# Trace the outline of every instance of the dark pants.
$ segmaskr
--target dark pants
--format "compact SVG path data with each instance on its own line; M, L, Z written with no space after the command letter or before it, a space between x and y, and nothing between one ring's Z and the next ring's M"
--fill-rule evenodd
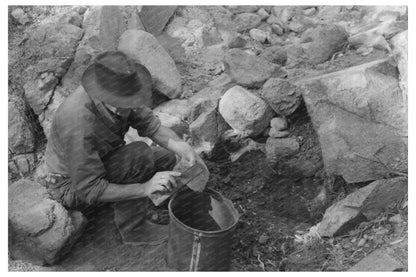
M149 147L145 142L133 142L118 149L104 157L103 161L107 172L107 178L111 183L122 184L143 183L149 180L156 172L172 170L176 163L176 158L174 153L161 147ZM144 198L114 202L114 210L115 222L121 234L131 232L135 227L139 226L146 216L148 197Z

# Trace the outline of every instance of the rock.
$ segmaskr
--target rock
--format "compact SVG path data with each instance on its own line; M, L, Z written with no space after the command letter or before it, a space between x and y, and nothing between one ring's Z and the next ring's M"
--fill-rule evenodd
M30 121L27 115L28 113L26 104L22 98L16 96L9 98L8 107L8 146L9 150L14 154L23 154L33 152L35 148L35 133Z
M340 175L349 183L353 183L386 178L397 172L407 172L407 103L403 101L398 82L397 69L391 59L387 58L346 69L341 71L306 79L296 85L303 86L302 95L320 141L325 169L328 174Z
M298 7L294 6L274 6L271 11L273 15L279 18L282 22L286 23L298 12Z
M260 236L259 239L259 243L262 244L266 244L269 238L269 236L268 236L264 234Z
M70 214L57 202L51 199L48 193L44 187L27 179L22 179L14 183L9 188L9 226L12 237L12 244L10 248L13 257L19 259L23 259L39 265L56 263L71 247L82 232L86 224L86 220L80 212L74 212Z
M229 152L230 154L230 158L231 162L235 162L245 154L254 151L260 151L264 153L265 151L265 145L257 142L249 138L247 138L240 141L241 147L241 148Z
M258 7L257 6L249 5L244 5L242 6L227 6L228 10L235 14L248 13L252 13L257 11L258 9Z
M263 58L248 54L240 49L232 49L227 52L225 57L226 71L234 82L235 82L239 85L244 86L250 88L254 87L256 88L261 87L266 80L270 78L274 75L279 73L279 68L275 65L269 62Z
M297 109L301 102L301 88L293 84L289 81L283 79L277 78L271 78L264 84L262 89L261 94L264 98L278 115L282 115L287 116L293 113Z
M161 121L162 125L170 128L176 132L178 136L182 138L184 134L188 134L189 133L188 129L189 127L187 122L189 119L191 111L191 108L186 100L180 100L176 99L163 103L152 110L156 116L158 116Z
M335 21L340 16L341 6L321 6L318 8L318 12L316 16L321 20L324 21Z
M222 97L219 103L219 111L224 119L237 133L241 133L245 136L255 136L259 134L267 127L273 115L273 111L271 109L262 99L240 86L234 86L227 91Z
M278 46L271 46L267 48L259 55L262 57L269 61L269 62L277 64L283 66L286 64L287 60L287 53L282 47Z
M392 5L388 6L379 5L375 6L366 6L362 11L364 14L362 21L364 23L376 22L378 23L388 21L397 21L398 18L404 16L408 13L407 8L407 6L401 6L397 5L393 6Z
M247 43L247 41L243 38L239 36L237 36L229 42L228 47L231 48L241 48L245 47L245 46Z
M259 8L261 9L258 9L256 13L260 16L261 20L264 20L268 18L269 17L269 13L263 8Z
M267 33L261 30L254 28L249 31L249 34L251 38L262 43L264 43L268 37Z
M235 26L238 32L242 32L256 27L261 24L261 18L259 15L252 13L243 13L239 14L234 18L233 23Z
M281 36L284 34L284 30L280 25L276 24L272 24L271 26L272 30L276 35Z
M396 178L379 180L370 184L374 186L374 188L370 195L366 198L361 207L361 212L366 218L370 220L374 220L377 216L383 212L387 211L390 206L398 202L407 194L408 188L408 182L407 178L401 177Z
M15 8L11 13L12 16L19 24L24 25L29 22L29 19L26 13L20 8Z
M163 33L156 38L161 45L168 53L175 62L175 63L179 63L183 62L186 56L185 50L182 46L182 41L178 38L172 37L165 33Z
M311 16L315 14L316 10L313 6L312 8L305 9L302 11L303 15L307 16Z
M274 117L270 122L270 124L271 128L277 131L281 131L286 130L288 126L287 119L282 117Z
M407 100L408 90L408 30L400 33L393 37L390 42L391 42L394 58L398 65L398 69L400 74L400 87L402 91L403 100Z
M201 37L202 39L203 45L207 47L210 46L219 44L223 42L221 35L215 27L209 27L207 26L203 28Z
M305 51L308 58L308 62L315 64L319 64L324 62L330 59L334 53L341 50L344 46L347 41L348 34L343 27L336 25L324 25L316 27L309 32L309 37L312 41L309 46Z
M143 6L140 12L140 17L144 26L146 31L156 36L160 35L165 27L169 20L173 15L176 10L177 6Z
M67 24L71 24L81 28L82 23L83 19L81 15L78 12L74 11L70 11L62 16L59 20L60 23Z
M88 9L88 7L86 6L73 6L72 10L77 12L77 13L81 15L85 14L85 13Z
M361 221L366 220L373 220L382 212L388 209L389 206L402 198L407 192L407 179L400 177L396 178L376 181L350 194L343 199L335 203L327 209L321 222L318 228L318 233L323 237L330 237L339 235L347 231L352 228Z
M404 265L390 254L383 248L379 248L372 252L366 256L360 261L349 269L348 271L364 272L369 271L373 272L376 271L403 271Z
M399 214L397 214L393 216L388 219L389 222L396 224L401 224L403 221L402 216Z
M306 30L306 28L301 22L297 21L290 21L288 25L287 25L289 30L294 32L296 33L300 33Z
M33 153L30 153L26 154L20 154L14 155L10 160L9 158L8 167L9 173L13 176L17 178L18 177L26 176L28 174L33 172L36 166L37 158L36 160L36 155Z
M163 48L159 43L154 36L146 32L138 30L128 30L121 35L118 50L123 52L132 58L137 62L143 64L151 73L153 80L154 88L168 97L172 99L180 96L182 91L181 78L174 62L167 52Z
M267 159L270 164L276 164L276 162L284 158L287 158L292 156L299 152L299 147L300 147L296 139L294 138L280 138L278 139L269 137L266 142L265 151Z
M271 128L268 134L270 137L275 138L281 138L288 137L290 133L289 131L278 131L275 129Z
M63 86L68 94L76 90L80 84L82 75L86 69L93 61L97 55L105 51L113 51L117 49L117 45L121 35L127 28L123 15L119 6L90 6L84 15L83 26L84 34L76 50L75 58L69 68L62 81Z
M131 12L130 16L127 21L127 29L132 29L141 30L145 31L145 28L142 22L138 12L137 9L133 9L132 14Z

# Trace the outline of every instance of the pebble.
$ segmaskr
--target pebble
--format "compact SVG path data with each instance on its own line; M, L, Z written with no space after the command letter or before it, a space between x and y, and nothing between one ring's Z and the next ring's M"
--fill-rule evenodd
M270 123L271 128L276 130L277 131L282 131L287 129L288 125L286 118L280 117L275 117L274 119L273 117Z
M282 36L284 33L283 27L282 29L278 24L272 24L271 27L273 32L277 35Z
M269 236L268 236L264 234L260 236L259 239L259 243L262 244L266 244L269 238Z
M261 30L257 29L253 28L255 29L251 29L249 33L251 38L262 43L264 43L266 40L268 36L267 37L267 33Z
M18 21L19 24L24 25L29 21L27 14L20 8L15 8L11 13L12 17L17 21Z

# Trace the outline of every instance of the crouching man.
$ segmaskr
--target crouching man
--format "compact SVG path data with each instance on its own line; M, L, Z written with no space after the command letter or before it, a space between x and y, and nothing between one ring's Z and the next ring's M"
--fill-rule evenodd
M169 190L176 186L175 179L181 173L172 171L176 163L175 153L191 165L199 158L191 146L182 140L170 129L161 125L160 121L152 112L150 108L152 89L152 80L149 71L142 65L136 63L121 52L112 51L100 54L95 61L84 73L81 81L83 89L72 93L59 107L54 117L48 142L45 157L47 172L47 187L53 198L69 209L80 209L101 202L114 202L114 218L123 242L133 244L156 244L166 240L168 231L167 226L155 224L146 220L147 200L152 193ZM125 145L124 136L129 127L136 129L141 136L149 137L161 147L151 147L143 142L135 142Z

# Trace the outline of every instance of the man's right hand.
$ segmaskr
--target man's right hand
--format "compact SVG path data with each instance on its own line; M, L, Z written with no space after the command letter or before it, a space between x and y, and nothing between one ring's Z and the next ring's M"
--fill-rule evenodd
M181 176L181 173L176 171L166 171L162 172L157 172L149 181L145 183L145 193L147 197L148 197L152 196L150 195L157 192L166 193L177 187L175 177Z

